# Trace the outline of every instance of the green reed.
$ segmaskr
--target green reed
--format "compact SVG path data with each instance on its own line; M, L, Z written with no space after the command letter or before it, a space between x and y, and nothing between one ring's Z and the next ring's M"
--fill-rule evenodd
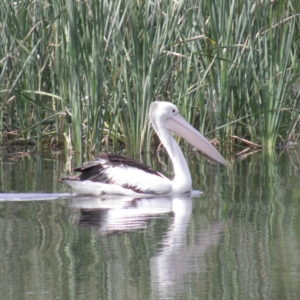
M299 1L250 1L246 2L221 0L152 2L148 1L60 1L36 2L28 0L17 2L1 0L0 13L1 22L0 81L1 110L4 117L3 131L6 142L29 140L39 145L54 139L62 143L64 139L69 150L82 151L97 151L108 143L116 148L122 145L135 154L148 148L153 137L148 123L147 112L151 101L164 99L176 103L185 118L205 134L218 138L222 146L232 143L231 136L236 135L267 147L274 147L278 142L287 143L298 126L298 112L299 90L296 85L299 75Z

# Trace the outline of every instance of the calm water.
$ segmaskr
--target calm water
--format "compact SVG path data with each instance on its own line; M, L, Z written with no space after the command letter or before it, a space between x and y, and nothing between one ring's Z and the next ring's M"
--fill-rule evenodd
M189 156L190 167L193 174L194 188L204 191L198 198L183 197L147 199L81 197L68 194L68 188L58 183L57 179L68 172L72 165L79 163L81 158L74 158L72 162L62 155L48 154L35 154L23 158L21 154L11 155L2 153L0 160L0 255L1 259L0 278L0 299L212 299L299 299L300 291L300 150L278 151L271 153L256 153L235 162L233 170L205 162L197 155ZM151 157L144 160L151 164ZM159 163L154 162L154 167L160 167ZM168 165L160 168L169 170Z

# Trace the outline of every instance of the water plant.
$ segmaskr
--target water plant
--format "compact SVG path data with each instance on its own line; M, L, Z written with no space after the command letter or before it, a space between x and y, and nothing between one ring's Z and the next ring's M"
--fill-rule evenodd
M122 145L134 155L148 148L152 139L152 133L147 121L147 112L150 102L161 99L169 100L178 105L184 117L211 138L217 137L221 146L236 144L235 135L267 148L276 146L279 142L286 144L293 136L298 127L299 115L299 89L297 84L299 76L299 19L300 3L294 0L264 1L251 0L247 2L219 0L143 1L52 1L42 2L27 0L16 2L1 0L0 13L0 90L3 142L29 141L41 147L42 143L56 140L62 143L64 135L71 151L96 151L108 144L115 148Z

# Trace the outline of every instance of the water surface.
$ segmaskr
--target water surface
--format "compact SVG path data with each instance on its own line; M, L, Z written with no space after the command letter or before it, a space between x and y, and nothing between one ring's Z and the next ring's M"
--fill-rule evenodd
M68 172L76 163L59 154L36 154L24 157L3 155L0 161L1 190L0 199L0 253L1 257L0 280L0 299L299 299L300 289L300 150L281 151L269 153L258 152L235 162L233 170L203 161L197 154L190 154L189 159L195 189L204 191L199 197L164 197L149 199L133 199L126 197L83 197L68 193L68 188L58 183L57 179ZM157 162L153 162L154 166L169 172L168 162L164 167ZM148 157L145 162L151 163L153 159Z

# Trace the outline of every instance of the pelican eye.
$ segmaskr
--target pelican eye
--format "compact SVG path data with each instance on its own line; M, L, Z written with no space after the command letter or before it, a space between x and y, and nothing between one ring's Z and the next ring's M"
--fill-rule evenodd
M175 109L172 109L172 112L175 113Z

